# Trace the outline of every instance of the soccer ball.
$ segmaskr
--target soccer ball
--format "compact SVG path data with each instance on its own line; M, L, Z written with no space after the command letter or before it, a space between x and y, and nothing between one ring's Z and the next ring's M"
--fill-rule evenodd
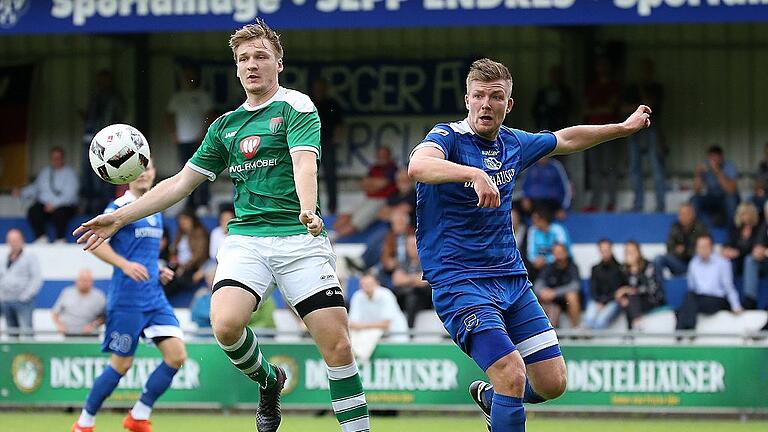
M150 149L147 141L140 131L130 125L122 124L114 124L105 127L94 136L89 148L89 158L92 168L101 179L113 184L125 184L133 181L147 168L150 157Z

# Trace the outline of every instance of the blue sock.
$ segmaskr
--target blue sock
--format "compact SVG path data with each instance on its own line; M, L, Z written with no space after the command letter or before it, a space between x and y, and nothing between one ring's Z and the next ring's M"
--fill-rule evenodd
M87 397L84 409L89 415L96 415L103 403L111 394L117 386L122 376L114 369L109 364L95 381L92 388Z
M152 407L155 402L170 386L174 377L178 370L171 367L164 362L161 362L159 366L155 369L149 377L144 387L143 391L139 400L148 407Z
M518 398L500 394L493 395L493 401L491 409L491 430L497 432L525 432L525 423L526 417L522 398Z
M546 401L547 400L535 392L530 384L530 380L526 379L524 394L523 398L523 402L526 403L538 404Z

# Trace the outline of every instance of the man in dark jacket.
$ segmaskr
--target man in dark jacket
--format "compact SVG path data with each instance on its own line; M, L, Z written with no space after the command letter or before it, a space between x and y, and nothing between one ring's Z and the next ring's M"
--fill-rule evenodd
M613 255L613 245L608 239L601 239L598 243L599 252L601 256L601 261L592 267L590 283L591 298L588 303L583 319L585 327L597 330L607 328L619 313L619 306L615 300L615 294L618 288L624 284L624 276L621 266Z
M534 285L534 290L553 326L557 327L558 319L562 309L566 311L573 327L580 327L581 317L580 289L581 283L577 268L569 256L567 248L562 243L556 243L551 250L554 257L554 262L544 267Z
M668 235L667 246L667 254L658 256L654 260L657 282L659 286L663 286L663 272L666 267L675 276L679 276L685 274L689 263L695 253L695 248L696 240L700 235L708 234L708 230L706 226L696 218L696 214L692 204L685 203L680 206L678 213L678 221L673 224Z

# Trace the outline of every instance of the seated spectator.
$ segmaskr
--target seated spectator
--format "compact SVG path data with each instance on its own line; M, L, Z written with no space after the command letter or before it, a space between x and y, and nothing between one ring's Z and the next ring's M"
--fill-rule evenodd
M216 262L216 256L220 247L224 241L228 233L228 224L230 220L234 218L234 208L230 206L223 206L220 211L218 221L218 226L213 229L210 234L209 247L209 257L212 262Z
M33 335L32 320L35 298L43 283L41 267L37 258L33 253L24 248L25 244L23 236L20 230L13 228L6 233L6 240L9 250L6 260L0 266L0 314L5 317L7 330L10 335Z
M599 252L602 260L591 269L590 292L591 296L584 314L583 321L585 327L596 330L607 328L619 313L619 306L615 299L615 293L624 282L624 276L621 266L613 255L612 244L609 240L603 239L598 242Z
M205 274L204 265L207 261L209 256L209 238L208 233L192 209L186 209L177 215L177 233L171 248L172 255L169 267L176 273L174 279L164 287L166 295L170 298L181 292L193 290L203 282Z
M523 178L521 187L523 194L521 205L522 212L526 215L530 215L534 208L545 208L559 219L564 218L564 212L570 208L572 196L570 181L563 165L556 159L549 157L544 157L527 169Z
M103 324L106 311L106 297L101 291L93 288L93 279L91 271L87 269L81 269L75 281L75 285L64 289L59 296L52 310L52 319L59 333L68 336L97 336L99 332L99 327Z
M395 182L397 187L397 191L387 199L386 204L379 212L379 219L388 222L393 211L400 211L408 213L412 221L415 221L416 197L415 186L406 169L401 169L397 172Z
M580 289L581 283L577 267L573 262L565 245L557 242L552 248L552 253L555 261L544 267L534 285L534 290L553 326L557 327L560 314L565 309L573 327L578 328L581 323L581 310Z
M365 201L353 210L342 213L334 223L333 228L340 237L347 236L363 230L376 220L377 216L389 197L396 193L397 189L395 182L395 177L398 170L397 166L392 159L391 151L388 147L382 146L377 149L377 159L375 164L370 167L367 176L360 181L361 188L366 195Z
M33 200L33 204L29 207L27 215L28 221L38 242L47 242L46 225L50 221L54 224L56 235L56 240L63 242L67 233L67 225L69 221L78 211L78 195L79 181L76 173L72 167L65 164L65 157L64 150L60 147L53 147L50 152L50 165L42 169L33 183L20 190L15 190L13 195L20 196L25 199Z
M698 237L696 241L696 255L691 261L687 275L688 289L687 295L677 314L676 330L686 330L695 329L698 313L710 315L722 310L730 310L737 314L743 310L733 280L733 274L730 261L719 255L713 253L713 238L707 234Z
M752 253L752 251L759 239L758 219L758 212L754 205L750 202L743 202L737 208L734 223L730 228L727 241L722 250L722 255L730 260L734 271L734 276L743 274L744 258Z
M571 253L570 246L570 238L566 229L560 224L552 221L552 215L550 211L545 208L534 209L531 218L532 225L528 228L527 239L527 257L531 265L528 269L531 280L535 280L538 274L546 265L554 262L554 256L552 252L554 244L558 243L564 245L570 257Z
M694 196L690 199L698 215L709 217L713 224L720 226L726 226L733 219L739 199L737 180L738 176L738 171L733 163L724 159L723 150L718 146L711 146L708 151L706 164L699 164L696 168L694 183Z
M408 259L406 247L408 236L414 233L414 229L409 215L403 212L395 212L390 215L390 229L386 234L381 244L380 263L381 274L380 279L384 286L391 287L391 281L392 273L400 267L402 263L407 263Z
M360 278L360 289L353 294L350 301L349 314L349 324L350 330L380 329L387 333L400 333L389 338L390 341L408 341L408 324L405 316L399 306L396 297L389 289L382 287L374 274L369 271Z
M755 206L758 209L762 209L768 200L768 142L765 142L764 149L763 159L759 162L753 185L753 194L750 200ZM759 213L760 223L764 221L763 213Z
M664 292L658 284L653 263L646 261L642 255L640 246L636 241L627 241L624 248L625 260L623 269L625 284L618 289L615 294L616 301L626 314L628 328L633 329L636 325L639 318L652 309L664 304Z
M708 230L704 224L697 220L695 210L691 204L685 203L680 206L678 213L678 220L671 226L667 241L667 254L658 256L654 259L654 263L658 285L663 287L663 273L664 269L669 269L674 276L679 276L685 274L687 270L689 262L694 255L696 240L697 236L708 234Z
M759 286L759 279L768 273L768 242L768 202L763 206L763 212L766 216L764 222L756 229L757 237L751 252L744 257L743 278L743 284L744 306L747 309L753 309L757 307L757 303Z

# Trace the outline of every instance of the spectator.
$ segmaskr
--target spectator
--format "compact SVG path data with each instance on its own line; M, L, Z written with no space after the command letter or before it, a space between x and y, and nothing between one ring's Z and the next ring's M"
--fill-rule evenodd
M740 313L742 309L733 280L733 274L730 261L719 255L713 253L713 238L708 234L698 236L696 243L696 255L691 261L688 271L688 290L686 298L677 313L677 330L685 330L696 329L697 314L713 314L722 310L730 310L736 313Z
M527 239L527 257L531 265L528 269L531 280L536 280L538 273L548 264L553 263L555 259L552 252L553 246L557 243L564 245L568 251L568 255L571 255L570 246L570 238L566 229L558 223L552 221L552 214L545 208L534 209L531 217L532 225L528 228Z
M555 131L566 128L570 125L569 118L573 106L572 93L569 87L564 83L562 66L550 66L549 73L549 83L537 91L533 107L533 116L537 130L542 131Z
M65 164L65 154L63 149L57 146L50 149L50 165L42 169L33 183L14 193L34 202L28 211L28 221L38 242L47 242L46 229L46 222L53 222L56 232L56 240L64 243L67 232L67 225L70 219L77 213L78 197L78 178L73 168Z
M90 161L89 150L92 140L96 133L108 125L125 122L125 102L122 96L116 91L112 72L108 70L102 70L97 73L95 81L95 90L89 100L85 111L80 113L84 121L84 130L82 138L81 157L80 195L83 200L83 209L87 214L101 213L109 202L114 196L114 186L104 181L95 174L91 167Z
M722 250L722 255L731 261L735 277L743 274L744 258L751 254L760 237L760 233L758 219L758 212L754 205L750 202L743 202L737 208L733 226L730 227L728 239Z
M41 269L36 256L24 248L25 244L23 236L20 230L13 228L6 233L6 241L9 251L6 261L0 268L0 311L6 321L6 327L11 335L16 334L29 335L33 334L32 319L34 304L34 300L43 283Z
M401 264L408 261L407 250L406 252L407 237L415 232L410 222L410 217L407 213L401 212L393 212L390 217L390 228L383 241L381 248L380 263L383 277L382 281L385 286L391 286L390 280L393 272L399 268Z
M203 281L205 274L204 265L207 261L209 256L209 237L208 233L193 210L187 209L177 215L177 231L175 239L171 247L171 268L175 273L175 278L165 286L165 292L168 298L184 291L194 290Z
M376 220L379 212L386 203L387 198L396 193L397 189L395 178L398 168L392 158L391 151L388 147L382 146L377 149L376 163L369 168L368 175L361 180L361 187L367 196L366 200L352 211L341 214L334 223L334 229L341 238L363 230Z
M513 228L513 232L518 251L519 250L526 265L526 269L530 267L526 251L527 251L527 232L528 228L520 214L520 212L514 208L511 211L511 220Z
M619 313L619 305L615 300L616 292L624 283L624 275L621 266L613 255L612 244L608 239L602 239L598 243L601 260L598 264L592 267L590 282L590 291L591 297L588 303L583 319L585 327L596 330L606 329Z
M759 284L759 278L768 273L768 260L765 259L768 257L768 202L763 206L763 212L766 216L763 222L757 229L757 239L750 253L744 257L743 280L744 307L747 309L753 309L757 307Z
M569 209L572 197L570 181L564 167L558 160L548 157L543 157L527 170L522 181L523 198L521 202L522 212L527 215L531 213L533 209L545 207L551 214L558 215L562 210L563 214L558 219L564 219L564 211Z
M220 211L218 221L218 226L213 229L210 234L209 249L209 257L212 262L217 262L216 256L220 247L222 244L228 233L228 222L234 218L234 208L230 206L223 206Z
M87 269L81 269L75 281L75 285L64 289L59 296L52 310L52 319L59 333L68 336L97 336L99 332L99 327L103 324L106 310L106 297L101 291L93 288L93 279L91 271Z
M690 199L698 215L706 215L711 218L712 223L718 226L725 226L733 219L739 199L737 186L738 172L734 164L724 159L723 151L721 147L715 145L709 148L707 154L707 163L697 165L694 181L694 196Z
M328 96L329 83L322 77L313 82L311 90L311 98L315 105L321 121L321 133L320 137L322 157L321 161L327 193L327 209L330 214L335 214L337 210L338 199L337 168L336 148L343 130L343 111L340 105L332 98Z
M380 329L386 333L396 333L389 340L395 342L408 342L408 324L405 316L399 306L396 297L391 291L380 285L374 274L369 272L363 275L360 280L360 289L353 294L350 303L349 327L353 331L371 329Z
M697 220L695 211L692 205L688 203L683 203L678 210L678 219L671 227L667 241L667 253L656 257L654 263L658 285L663 287L663 273L664 269L669 269L673 276L679 276L685 274L688 268L688 264L695 252L696 239L698 236L708 234L708 230L704 224Z
M757 209L762 209L766 201L768 201L768 142L766 142L764 146L764 153L763 158L759 163L757 172L755 176L753 191L753 195L750 199ZM761 224L763 221L763 214L759 213Z
M581 310L580 289L581 283L577 267L573 262L565 245L557 242L552 248L552 253L555 261L543 268L534 286L534 290L553 326L557 327L561 312L565 309L573 328L579 328L581 323Z
M404 212L408 213L412 221L415 221L416 198L415 187L413 182L407 172L407 169L401 169L397 172L395 180L397 191L388 198L386 204L379 213L379 220L388 221L392 213L396 211Z
M585 119L586 124L601 124L614 123L618 118L621 94L621 83L613 78L611 63L605 58L599 58L596 63L596 76L594 81L588 85L585 96L586 100ZM617 182L616 146L607 146L599 146L586 152L589 177L589 185L592 192L589 205L584 211L598 211L604 208L611 212L616 208ZM607 193L607 205L603 208L603 196Z
M190 159L202 141L208 125L214 118L213 107L213 101L207 92L200 87L200 74L198 70L190 65L185 65L182 69L181 89L172 95L167 106L166 125L171 135L171 142L177 146L179 162L182 166ZM185 207L195 209L202 213L207 213L207 208L209 197L207 181L202 183L190 196Z
M655 64L649 59L643 59L641 66L641 78L639 82L629 87L625 96L625 104L631 113L638 105L643 104L652 107L654 119L650 127L644 129L628 138L630 167L629 172L634 192L633 212L642 212L644 207L644 180L642 158L644 154L648 157L649 163L653 178L656 202L655 211L661 213L665 212L665 195L666 189L664 163L664 149L660 142L658 133L664 95L664 86L655 79Z
M655 275L655 269L653 264L645 260L641 252L640 245L636 242L631 240L625 243L624 251L625 255L625 263L623 268L624 278L626 285L621 286L615 293L615 299L626 314L628 328L633 329L636 325L639 318L653 308L663 305L664 301L664 292L658 284Z

